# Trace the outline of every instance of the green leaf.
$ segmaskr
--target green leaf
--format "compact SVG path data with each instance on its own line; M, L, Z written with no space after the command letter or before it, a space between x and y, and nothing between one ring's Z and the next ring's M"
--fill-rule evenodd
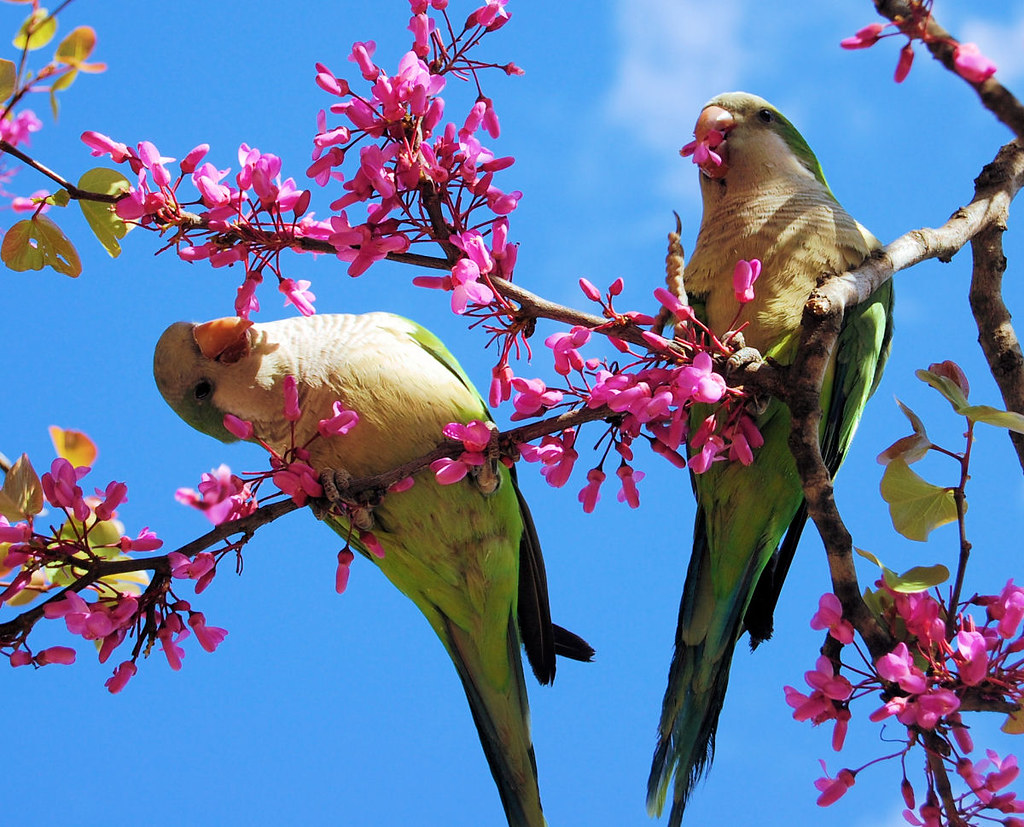
M985 405L967 406L961 413L972 421L981 422L998 427L1002 427L1020 433L1024 433L1024 415Z
M57 23L56 18L52 17L46 9L38 7L22 24L13 41L13 45L19 49L35 50L41 48L49 43L57 32Z
M952 489L931 484L914 472L903 458L897 457L889 462L881 480L880 491L883 498L889 505L890 514L895 530L909 539L924 542L935 527L957 520L957 511Z
M0 101L5 101L12 96L15 90L17 73L16 66L12 61L4 59L0 59Z
M25 519L41 512L43 505L43 495L40 481L27 456L23 454L13 465L6 475L3 486L0 490L0 513L12 523Z
M71 202L70 194L64 189L58 189L57 191L46 197L45 202L60 207L65 207Z
M74 29L60 43L55 54L56 61L76 67L88 58L94 50L96 43L96 35L92 27L82 26Z
M71 277L77 277L81 272L81 262L74 247L57 225L49 218L41 214L18 222L7 231L0 247L0 258L10 269L18 271L39 270L46 266Z
M91 229L111 257L115 258L122 252L118 240L124 237L130 227L116 215L113 204L80 199L78 203ZM78 187L87 191L113 195L119 195L130 190L130 184L124 175L115 170L101 167L90 170L83 174L79 180Z
M937 390L949 401L956 412L961 413L968 407L967 400L961 388L952 380L946 376L942 376L927 370L920 369L915 372L915 376Z
M905 593L917 593L936 586L948 580L950 574L948 568L941 564L930 566L916 566L899 575L887 567L873 553L860 549L854 549L858 554L878 566L883 572L883 577L887 586L894 591Z

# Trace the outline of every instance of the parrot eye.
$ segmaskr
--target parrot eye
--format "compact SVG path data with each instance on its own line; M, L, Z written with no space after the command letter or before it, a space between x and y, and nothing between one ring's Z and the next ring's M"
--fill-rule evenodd
M775 121L775 114L771 109L764 108L757 111L757 116L760 121L767 124Z
M213 387L210 381L204 378L198 381L193 390L194 396L197 401L202 401L209 397L213 391Z

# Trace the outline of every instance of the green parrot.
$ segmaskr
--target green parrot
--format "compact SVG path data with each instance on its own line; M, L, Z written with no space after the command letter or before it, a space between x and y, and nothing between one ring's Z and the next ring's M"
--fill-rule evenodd
M840 273L857 266L880 245L876 238L842 209L829 188L816 157L794 126L769 102L748 93L725 93L706 103L695 128L696 144L711 150L694 156L701 170L703 213L695 248L684 272L685 289L696 313L718 336L744 323L745 343L784 365L792 362L799 342L802 307L823 274ZM691 476L697 502L693 547L681 601L673 655L648 786L648 810L660 816L672 783L670 825L680 825L688 795L714 755L715 733L726 690L733 649L745 629L753 648L772 634L772 614L808 513L789 444L790 418L788 407L773 398L754 419L765 441L748 467L736 462L716 462L705 473ZM891 345L891 281L846 314L821 397L823 416L820 439L825 463L833 476L844 459L866 402L877 387ZM739 308L733 286L734 266L738 260L760 259L762 269L753 300ZM693 430L709 412L706 407L690 416Z
M236 317L196 325L182 322L171 325L158 341L153 370L159 390L174 411L197 430L227 442L235 439L222 423L227 412L252 423L257 438L281 454L292 445L291 424L284 416L283 377L295 376L302 415L294 425L294 445L308 444L309 464L319 472L332 468L356 479L382 473L431 452L448 422L489 421L488 409L464 372L439 339L415 323L387 312L358 315L315 315L257 325ZM556 654L589 661L594 651L581 639L551 622L543 560L531 516L511 470L496 461L485 465L485 472L446 486L438 483L429 468L417 474L411 489L389 495L353 521L368 522L384 553L380 559L361 546L347 519L327 511L325 522L379 566L387 578L421 610L444 645L458 672L510 825L532 827L544 824L529 724L528 700L520 652L521 642L538 680L546 685L554 678ZM345 436L317 437L318 420L330 418L335 401L358 413L359 423Z

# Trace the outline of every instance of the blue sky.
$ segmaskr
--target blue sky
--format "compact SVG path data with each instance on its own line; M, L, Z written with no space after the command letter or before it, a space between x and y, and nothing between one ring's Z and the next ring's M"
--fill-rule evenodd
M153 824L489 825L502 823L501 809L453 668L422 617L370 564L358 559L345 595L333 593L337 539L307 513L295 513L264 529L247 547L242 577L225 570L194 604L231 634L212 656L188 641L184 669L174 674L156 654L118 697L102 687L110 672L81 644L76 666L3 672L12 755L33 773L18 802L20 823L42 825L126 815ZM524 77L486 79L504 128L497 149L518 159L502 182L526 193L512 220L511 238L521 243L516 279L547 297L583 308L579 276L601 285L626 278L622 307L649 308L663 272L664 239L677 209L690 249L700 216L696 171L678 156L704 99L738 87L768 97L795 122L815 150L838 199L884 242L918 226L938 226L973 194L972 180L1010 134L978 106L972 91L922 52L905 84L892 83L898 39L855 54L838 49L838 41L876 18L871 4L763 3L741 0L641 0L543 5L512 0L513 21L492 39L487 54L524 67ZM0 450L12 457L26 451L41 471L50 464L49 423L84 430L100 445L92 483L125 480L131 500L120 511L130 533L148 524L173 548L207 530L205 519L175 502L172 493L223 461L237 470L260 468L264 458L253 446L224 446L185 427L163 403L151 379L151 348L167 323L229 314L239 274L153 255L160 240L135 231L118 261L107 258L70 211L59 219L78 244L86 270L76 282L50 272L6 275L0 343L8 364L5 403L0 409ZM406 0L365 3L311 0L292 10L270 2L123 5L77 0L60 25L94 25L106 74L84 77L64 96L59 124L50 124L44 99L33 106L48 126L32 140L35 156L73 180L93 163L76 136L90 128L131 144L147 138L178 159L205 140L218 167L234 165L240 141L282 156L287 174L303 176L324 95L313 82L315 60L355 79L346 57L353 41L375 39L378 63L392 69L410 42ZM563 490L550 489L530 465L519 472L544 545L555 620L587 638L599 652L594 664L562 663L555 685L531 690L533 729L545 811L552 825L645 825L644 792L689 547L693 508L688 479L656 458L642 457L641 510L618 504L609 486L594 515L583 515L575 497L583 477ZM820 540L808 530L782 597L774 640L753 654L737 651L713 771L693 796L686 823L884 825L903 823L895 766L866 769L848 796L824 813L814 803L819 756L835 771L889 751L862 703L842 756L831 753L829 732L792 721L781 690L812 667L822 637L806 625L829 581ZM909 429L892 400L895 394L925 417L934 438L956 449L962 425L912 371L954 357L972 380L972 400L998 405L965 301L971 262L966 251L949 264L928 263L898 276L894 355L837 484L837 498L857 543L899 570L921 563L955 563L956 531L943 527L926 546L893 535L878 489L877 453ZM442 336L478 384L486 383L494 356L449 310L446 296L411 287L412 268L384 264L353 281L333 259L292 257L287 275L312 280L321 313L388 309L414 317ZM1021 472L1002 432L981 428L970 490L969 533L975 544L968 590L997 591L1020 567ZM1024 6L937 1L936 16L996 59L1011 89L1024 76ZM1010 220L1007 298L1018 309L1024 294L1013 278L1024 248ZM15 31L25 7L0 7L0 30ZM264 292L264 320L288 315L273 290ZM15 181L26 193L46 184L24 170ZM543 355L521 373L554 376ZM41 640L68 643L61 630L40 628ZM937 462L927 467L937 481L954 470ZM1016 744L1000 735L991 743L1002 753ZM473 6L452 0L456 19Z

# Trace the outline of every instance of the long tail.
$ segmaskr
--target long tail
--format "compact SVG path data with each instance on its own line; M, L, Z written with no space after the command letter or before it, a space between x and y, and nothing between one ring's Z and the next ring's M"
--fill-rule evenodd
M759 569L763 564L755 554L741 573L738 582L723 595L722 583L716 583L702 514L698 511L693 550L682 595L673 657L659 725L658 738L648 783L647 805L650 816L660 816L674 778L669 826L680 825L688 796L714 756L716 728L728 685L729 670L736 642L742 630L743 613Z
M444 641L464 687L481 743L497 787L510 827L545 827L538 785L536 763L530 732L530 716L518 634L514 617L510 617L508 625L506 663L481 652L472 637L445 617L442 622L448 637Z

